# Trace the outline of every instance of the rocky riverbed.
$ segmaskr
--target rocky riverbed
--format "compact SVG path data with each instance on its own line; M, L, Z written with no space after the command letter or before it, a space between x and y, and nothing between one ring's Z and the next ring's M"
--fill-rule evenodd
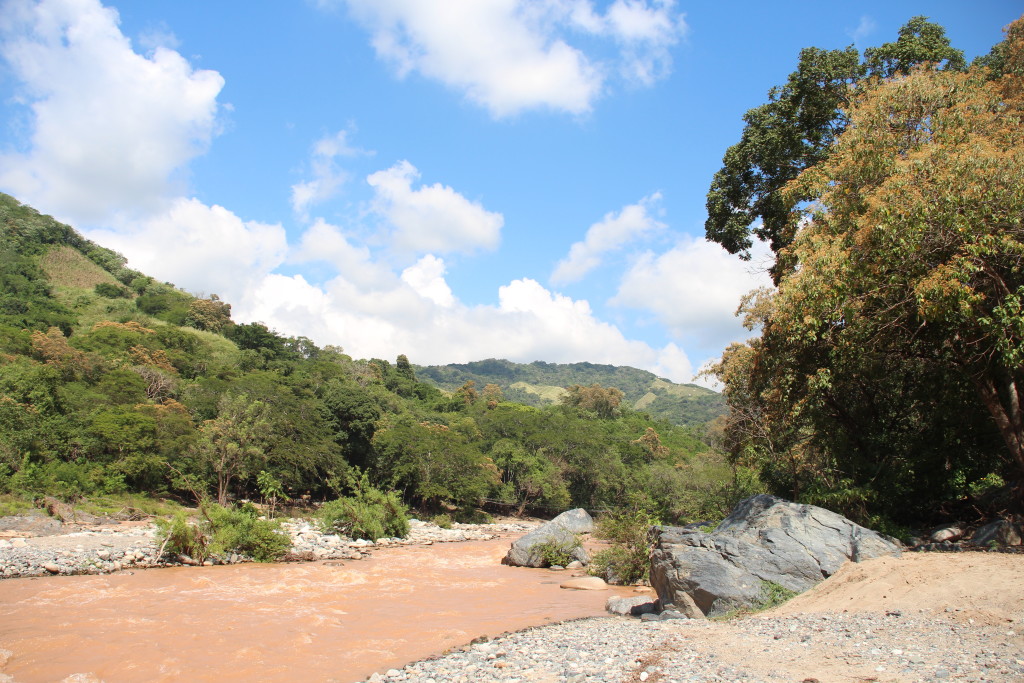
M136 568L177 566L196 563L189 558L162 551L156 525L150 522L132 522L89 526L45 524L45 519L27 517L22 520L8 518L0 540L0 578L111 573ZM432 523L413 519L410 523L410 534L405 538L382 538L375 542L324 533L313 523L306 520L283 521L282 529L290 537L292 545L286 558L292 561L307 561L359 559L375 548L492 539L499 536L524 534L537 525L531 522L511 522L491 524L454 524L446 530ZM235 553L206 563L234 564L251 560L247 557Z
M727 622L680 620L646 622L627 617L590 619L537 628L470 645L462 651L370 676L370 683L399 682L434 683L519 683L543 681L553 683L591 683L628 681L689 682L817 682L845 680L880 681L1024 681L1024 657L1021 640L1024 624L1019 621L994 626L970 622L957 613L921 608L915 611L813 613L756 616Z

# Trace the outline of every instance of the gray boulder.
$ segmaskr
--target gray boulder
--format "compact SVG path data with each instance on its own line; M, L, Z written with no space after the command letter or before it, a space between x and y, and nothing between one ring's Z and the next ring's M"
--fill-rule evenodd
M655 602L648 596L638 596L628 597L612 596L606 602L606 611L616 615L627 616L638 616L649 613L655 613L659 611Z
M742 501L712 533L678 527L658 527L656 546L652 554L651 581L663 605L685 603L684 594L707 616L716 616L738 608L757 607L762 601L765 582L772 582L794 592L801 592L832 575L848 560L858 561L886 555L898 556L901 551L897 542L860 526L837 514L819 507L795 504L769 495L760 495Z
M1009 520L1001 519L985 525L976 530L971 539L972 544L983 546L994 544L1002 546L1015 546L1022 545L1022 540L1020 529Z
M589 562L589 557L585 549L578 544L578 534L593 531L593 518L584 509L575 509L563 513L515 541L501 563L508 565L540 568L548 565L541 550L542 545L553 544L570 551L568 561L578 561L585 565Z

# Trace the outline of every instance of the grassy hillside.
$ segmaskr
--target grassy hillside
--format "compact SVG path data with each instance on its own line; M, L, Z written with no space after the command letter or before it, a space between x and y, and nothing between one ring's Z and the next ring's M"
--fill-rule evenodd
M567 386L576 384L587 386L594 384L618 388L634 408L677 425L691 425L709 421L725 412L724 400L717 392L692 384L677 384L646 371L630 367L587 363L559 364L538 361L524 365L498 358L463 364L416 367L417 377L448 391L454 391L469 381L475 381L478 390L491 383L500 386L506 399L538 407L557 403Z
M470 520L483 503L505 510L557 513L569 507L612 508L629 500L669 522L698 519L725 512L736 494L729 468L696 431L628 410L599 415L581 406L556 404L563 386L575 383L615 385L653 406L681 388L634 369L582 364L572 367L539 363L522 367L499 360L478 365L504 377L509 400L521 396L546 406L530 407L480 392L445 392L417 378L407 358L354 360L335 347L319 348L310 338L281 336L260 323L235 324L230 305L214 295L203 299L130 269L121 255L86 240L71 228L0 193L0 505L27 505L42 494L73 500L142 493L193 501L195 496L214 496L219 502L276 497L378 496L387 490L428 514L443 511ZM456 390L468 379L460 375L449 385ZM482 388L492 377L476 376Z

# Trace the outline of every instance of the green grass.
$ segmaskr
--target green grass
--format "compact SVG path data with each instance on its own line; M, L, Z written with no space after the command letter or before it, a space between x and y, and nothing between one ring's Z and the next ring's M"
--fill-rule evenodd
M140 494L124 493L123 494L95 495L75 503L75 509L84 513L98 516L111 517L120 514L135 514L145 516L168 517L183 509L181 505L173 501Z
M18 515L24 514L31 511L34 507L32 500L23 495L13 494L0 494L0 517Z
M757 602L749 607L735 609L713 618L711 620L725 621L740 617L744 617L763 612L783 604L799 594L799 593L786 588L777 583L766 580L761 580L761 594Z

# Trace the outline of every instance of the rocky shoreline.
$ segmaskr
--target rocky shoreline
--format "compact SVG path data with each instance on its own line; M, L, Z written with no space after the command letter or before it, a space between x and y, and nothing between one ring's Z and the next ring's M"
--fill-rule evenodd
M45 536L33 531L8 528L0 539L0 578L114 573L131 569L195 565L191 558L161 551L156 525L150 522L125 523L89 526L66 525L62 528L46 528ZM488 540L501 536L526 533L535 527L536 523L522 522L487 524L454 524L447 530L428 521L410 520L410 534L405 538L382 538L375 542L322 533L314 523L304 520L283 521L282 529L291 538L291 548L284 561L350 560L363 558L373 549L404 545L424 545L475 540ZM228 556L206 561L206 565L250 562L251 558L235 553ZM38 527L37 521L29 518L19 521L8 518L8 527Z
M705 620L642 621L625 616L579 620L525 630L467 646L463 649L368 677L369 683L524 683L532 680L553 683L587 683L647 681L663 683L740 681L774 683L801 681L817 683L828 680L923 681L955 680L988 681L1024 680L1024 661L1019 646L1024 624L990 625L976 624L957 613L921 609L910 615L900 611L811 613L780 616L760 615L725 622Z

